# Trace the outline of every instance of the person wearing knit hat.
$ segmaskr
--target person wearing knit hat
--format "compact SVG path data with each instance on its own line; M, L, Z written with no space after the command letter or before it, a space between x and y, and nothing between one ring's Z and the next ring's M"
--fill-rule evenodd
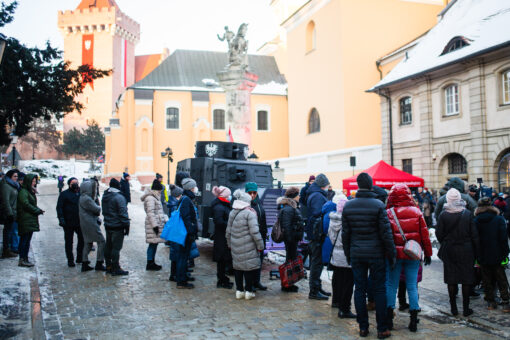
M267 240L267 232L268 232L266 219L266 215L265 210L260 199L258 195L258 185L254 182L248 182L245 186L245 192L251 196L251 208L254 209L257 214L260 235L264 241L264 249L265 247L265 240ZM261 265L256 273L255 282L255 288L258 290L267 290L267 287L261 283ZM264 255L264 251L260 255L261 264L262 266Z
M229 216L225 235L228 247L231 249L232 261L233 267L235 271L236 295L236 299L244 299L249 300L255 298L255 276L261 265L259 254L264 248L264 241L260 235L258 228L257 215L250 207L252 197L238 188L233 195L236 200L233 202L233 209Z
M130 203L131 201L130 187L129 182L131 178L129 174L125 172L124 171L122 179L120 181L120 189L122 193L126 199L127 203Z
M316 176L315 180L306 191L307 198L306 199L308 220L307 225L306 236L309 241L310 259L310 277L309 284L310 288L309 295L309 299L323 300L327 300L331 294L323 290L320 276L323 268L323 242L325 238L322 216L323 206L328 202L326 189L330 184L329 180L323 173Z
M147 189L141 197L146 215L145 222L146 243L148 243L147 254L147 260L146 271L157 271L161 270L162 266L156 264L155 260L158 244L166 242L160 236L166 223L168 220L168 216L164 213L162 204L160 199L163 187L158 179L154 179L150 190Z
M231 289L233 284L226 274L226 268L232 259L230 251L228 248L226 238L226 232L230 211L232 210L230 201L231 191L229 188L222 186L215 186L212 190L213 195L216 197L211 204L212 215L214 224L214 234L213 259L217 264L217 288Z
M360 332L360 336L365 337L368 333L369 322L367 308L368 278L370 274L371 290L374 298L376 315L378 338L386 338L392 335L387 320L387 310L385 284L386 280L386 262L391 266L396 262L396 250L391 227L388 217L385 204L381 201L373 190L372 178L367 173L362 173L357 176L357 181L359 189L356 193L356 197L345 203L342 213L342 222L341 238L346 261L352 267L355 290L354 298L356 311Z
M171 185L170 187L171 191L171 196L179 200L182 195L184 190L181 188L175 185Z
M191 178L186 178L182 180L182 188L186 191L194 191L197 186L196 181Z
M354 284L352 268L347 262L343 249L341 234L342 228L342 214L344 206L348 201L346 195L340 194L336 207L336 211L329 214L330 224L329 222L328 236L332 243L334 243L329 264L333 270L332 285L332 299L333 305L339 308L338 315L339 318L354 318L357 316L351 312L351 302Z
M118 180L114 178L111 178L110 182L109 183L109 187L114 188L120 190L120 184Z
M297 257L297 249L298 243L302 240L304 231L304 222L301 216L300 211L298 208L299 196L299 189L296 187L290 187L285 192L284 196L277 199L278 214L279 222L283 232L283 240L285 245L286 259L287 262L294 261ZM285 292L297 292L299 287L295 285L288 287L284 287L282 284L281 290Z
M462 197L461 193L455 188L450 188L446 194L446 203L443 210L439 216L436 228L436 236L441 245L438 254L439 258L443 261L444 282L448 285L448 290L452 315L458 315L458 310L456 300L456 296L458 289L458 284L462 284L463 315L468 316L472 314L473 310L469 308L472 287L476 282L476 277L474 268L475 260L480 256L479 239L478 231L475 225L470 211L466 208L466 204Z

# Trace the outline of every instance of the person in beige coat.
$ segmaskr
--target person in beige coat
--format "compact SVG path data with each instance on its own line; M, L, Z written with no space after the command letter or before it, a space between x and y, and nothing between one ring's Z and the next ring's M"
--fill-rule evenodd
M235 199L232 210L229 216L226 232L226 238L228 246L231 250L233 265L235 272L236 294L236 298L249 300L255 298L254 287L255 275L261 264L259 252L263 251L264 247L264 243L259 232L258 220L256 212L251 207L251 196L240 190L236 190L233 195ZM245 284L243 287L243 280Z
M166 241L159 237L163 230L165 224L168 220L168 216L164 213L160 198L163 189L162 185L158 180L154 180L150 190L146 190L145 194L141 198L144 204L144 209L146 213L145 225L146 237L146 241L149 245L147 251L147 263L146 270L158 271L163 267L154 262L158 244Z

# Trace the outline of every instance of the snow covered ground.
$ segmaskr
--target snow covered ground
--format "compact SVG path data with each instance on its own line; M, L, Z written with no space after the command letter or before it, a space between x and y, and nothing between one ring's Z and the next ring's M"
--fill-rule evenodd
M19 167L20 170L26 173L36 173L44 180L52 180L57 179L58 176L62 175L66 177L66 178L75 177L81 180L84 178L89 178L95 176L101 177L104 169L102 164L95 163L96 168L95 172L90 170L90 161L84 160L53 160L31 160L21 161Z

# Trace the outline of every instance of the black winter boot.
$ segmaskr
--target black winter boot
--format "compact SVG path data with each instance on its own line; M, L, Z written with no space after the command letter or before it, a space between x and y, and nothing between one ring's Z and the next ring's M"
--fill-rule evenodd
M146 270L149 271L158 271L162 269L162 266L156 264L154 260L149 260L147 261Z
M85 261L87 262L82 262L82 265L81 272L84 272L93 270L94 268L89 266L90 261Z
M453 316L457 316L458 315L458 311L456 299L457 291L457 285L450 285L449 283L448 287L449 299L451 309L451 313Z
M97 271L106 271L106 267L104 266L103 261L97 261L94 269Z
M472 290L470 285L462 285L463 306L463 315L466 317L472 314L473 314L473 310L469 308L470 300L470 295Z
M389 330L393 330L393 321L394 317L393 308L389 307L387 309L387 322L388 328Z
M417 324L419 323L418 314L418 310L410 310L410 322L408 326L409 330L412 332L416 332L417 330Z

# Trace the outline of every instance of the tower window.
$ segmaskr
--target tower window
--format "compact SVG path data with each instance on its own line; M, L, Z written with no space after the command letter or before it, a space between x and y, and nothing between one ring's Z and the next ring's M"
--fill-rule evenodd
M170 107L166 109L166 129L178 129L180 128L179 123L179 109L174 107Z
M257 130L260 131L267 131L269 130L268 117L268 111L264 110L260 110L258 111L257 112Z
M307 26L306 29L306 51L307 53L314 50L316 47L316 34L315 23L312 21L310 21Z
M312 108L312 109L309 116L308 127L308 133L310 134L320 132L320 117L318 112L316 108Z

